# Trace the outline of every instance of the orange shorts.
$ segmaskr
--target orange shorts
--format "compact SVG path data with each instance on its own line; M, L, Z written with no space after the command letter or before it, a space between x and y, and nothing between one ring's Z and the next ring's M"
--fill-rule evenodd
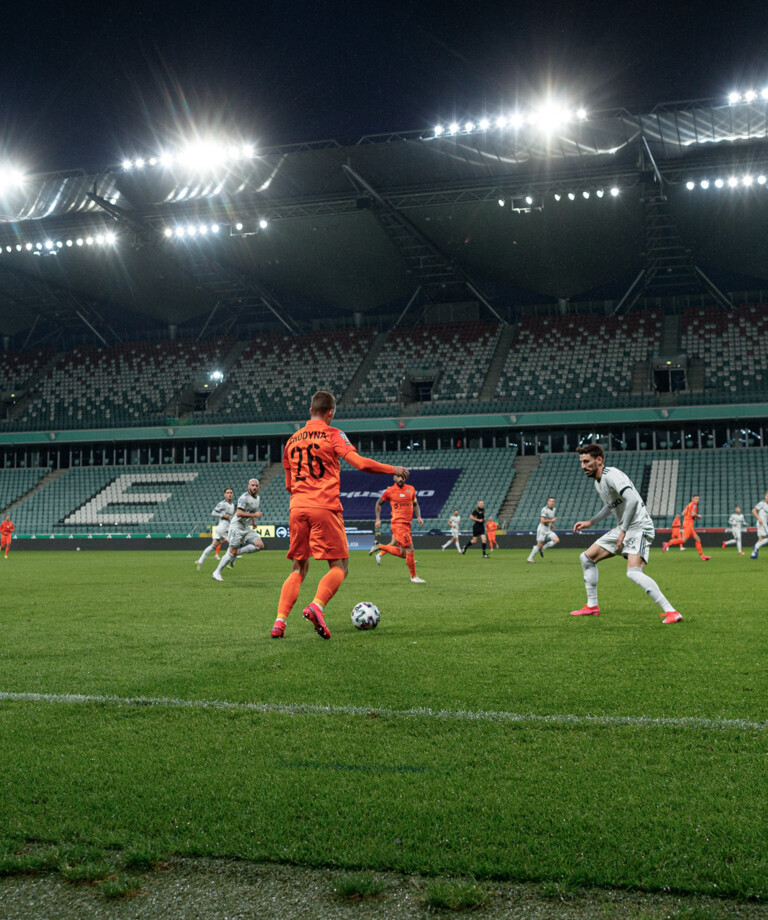
M305 560L311 557L327 560L346 559L349 553L343 517L343 512L319 508L311 509L299 508L290 510L289 519L290 544L287 559Z
M698 535L695 530L693 526L686 526L683 530L683 540L693 539L698 540Z
M12 539L10 535L6 537L4 536L0 537L0 547L11 545L11 541Z
M410 522L392 522L391 526L392 532L392 536L399 546L403 547L412 545L413 540L411 526Z

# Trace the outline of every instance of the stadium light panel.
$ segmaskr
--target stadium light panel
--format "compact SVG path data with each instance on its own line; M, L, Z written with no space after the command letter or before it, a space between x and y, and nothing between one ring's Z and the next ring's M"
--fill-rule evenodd
M504 129L507 124L507 120L505 116L502 115L496 118L496 127L500 129Z
M597 197L601 199L604 197L604 190L602 189L597 189L596 192Z
M728 180L728 186L731 188L735 188L738 184L738 180L737 178L732 176Z
M140 169L144 168L145 164L145 160L142 158L137 158L135 162L136 169Z
M618 197L620 193L620 189L619 188L614 186L610 189L610 193L612 197Z
M442 135L444 131L444 129L442 125L436 125L434 129L434 134L437 138L438 137Z
M235 230L239 232L243 230L243 226L242 222L237 222L235 225Z
M584 190L582 193L583 198L585 199L589 199L590 197L590 193L588 190Z
M728 100L731 105L739 103L741 99L740 93L734 91L728 94Z
M467 121L464 126L465 129L467 133L471 133L475 128L475 124L471 121Z
M744 97L745 101L749 103L754 102L757 97L757 93L753 90L749 90L745 92Z
M509 119L509 123L513 128L518 129L524 125L525 121L524 116L520 112L516 112L511 115Z
M214 223L211 227L211 231L215 234L219 232L220 228L219 225Z
M129 159L124 159L122 164L123 168L125 171L129 171L133 168L133 164L131 160Z
M458 123L454 122L452 122L449 126L448 130L450 134L457 134L459 131L459 127Z
M479 128L483 131L487 131L490 127L490 120L487 118L482 118L479 122Z
M554 196L555 201L559 201L561 200L561 196L559 193L555 193Z
M724 187L724 180L721 178L717 178L714 183L716 187L716 188L720 189Z
M766 176L761 174L757 178L757 180L758 184L763 185L767 184L766 183Z
M164 228L164 235L166 238L170 238L173 234L173 230L169 227Z
M262 218L259 221L259 225L260 229L265 230L268 226L268 222L266 219Z
M745 175L742 180L743 185L746 187L750 187L754 181L752 176L750 175Z
M498 205L503 208L505 204L505 200L503 197L499 197L497 201Z
M587 120L587 112L585 108L581 107L576 111L576 117L581 121Z
M705 190L709 189L710 185L710 183L708 179L702 179L700 183L700 187Z
M575 199L575 195L573 192L569 192L567 197L570 201L574 201Z

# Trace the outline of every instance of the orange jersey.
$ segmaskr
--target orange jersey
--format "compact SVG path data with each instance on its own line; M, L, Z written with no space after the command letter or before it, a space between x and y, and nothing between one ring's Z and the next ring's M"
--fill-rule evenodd
M14 524L10 521L2 521L0 524L0 535L6 538L10 536L15 530Z
M486 523L486 531L487 535L491 537L495 537L495 534L498 528L498 523L492 520L488 520Z
M672 534L673 538L680 536L680 531L681 523L679 515L674 517L672 524Z
M413 517L415 504L417 500L415 487L405 484L401 487L395 483L384 490L380 498L382 502L390 502L392 524L399 523L411 524Z
M691 501L686 507L683 512L684 526L687 527L693 527L695 519L698 515L698 503Z
M283 465L286 471L286 484L291 494L290 508L323 508L335 511L343 511L339 495L340 489L340 459L356 451L344 432L327 424L321 419L310 419L305 426L288 439L284 452Z

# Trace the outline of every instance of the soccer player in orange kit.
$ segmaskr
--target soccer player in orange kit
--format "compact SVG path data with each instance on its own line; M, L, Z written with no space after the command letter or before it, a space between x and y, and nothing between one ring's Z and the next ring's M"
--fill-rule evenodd
M412 521L415 512L418 523L423 525L415 488L406 484L405 477L396 474L394 476L394 484L385 490L376 503L374 529L379 531L381 524L381 510L384 502L391 502L391 523L393 540L388 546L375 541L368 555L378 552L391 554L405 559L410 575L411 583L425 583L416 573L412 532Z
M4 519L0 524L0 552L4 551L5 558L7 558L11 545L12 535L15 530L15 527L10 518L10 515L6 515Z
M496 532L498 528L498 524L492 518L486 521L486 534L488 542L488 549L492 552L498 545L496 539Z
M681 537L673 538L662 546L662 552L665 553L671 546L676 545L682 546L689 539L694 538L696 549L700 556L702 561L709 561L711 557L703 553L703 549L698 535L694 528L695 520L699 517L698 510L700 496L696 493L684 510L683 515L683 532Z
M292 560L291 572L283 584L279 600L277 618L271 631L272 638L281 638L285 635L286 620L298 597L301 585L307 574L311 557L328 561L329 570L319 582L313 601L304 608L303 615L323 639L331 639L331 634L324 620L324 609L348 574L348 547L340 498L340 459L344 459L356 469L372 473L393 474L407 479L408 471L405 467L386 464L360 456L343 431L331 426L336 406L336 399L330 392L319 390L312 397L309 422L288 439L283 454L286 490L291 494L289 516L290 544L287 558Z

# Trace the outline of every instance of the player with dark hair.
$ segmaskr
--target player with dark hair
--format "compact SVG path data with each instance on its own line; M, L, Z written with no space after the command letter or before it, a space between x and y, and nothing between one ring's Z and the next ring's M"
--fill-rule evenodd
M234 492L230 486L224 490L224 499L216 504L211 514L217 522L214 526L212 534L212 542L205 548L196 562L197 570L201 571L203 563L209 554L215 550L218 558L219 549L222 543L226 542L230 523L235 511L233 500Z
M545 548L554 547L561 541L555 531L555 524L557 520L554 497L550 496L547 500L546 505L541 509L538 522L536 540L526 561L533 564L537 553L543 557Z
M386 464L360 456L343 431L332 426L337 401L330 392L319 390L312 396L309 421L287 440L283 455L286 489L291 494L289 516L290 544L287 558L292 559L292 569L281 589L276 620L271 631L272 638L284 638L287 618L298 597L301 585L307 575L311 557L328 561L329 570L319 582L313 601L304 608L303 615L313 626L321 638L330 640L331 634L324 620L324 610L347 576L349 553L340 498L340 460L344 459L355 468L364 472L388 474L407 478L409 472L404 466Z
M638 585L661 609L664 624L680 623L683 618L672 606L660 590L655 581L645 574L644 568L648 561L650 546L655 534L655 529L644 502L627 476L619 469L604 466L605 454L600 444L590 444L577 448L582 469L586 476L594 480L596 489L604 507L590 519L576 522L574 532L588 529L612 513L615 517L617 525L596 541L580 556L587 596L587 604L579 610L570 611L572 616L600 616L597 593L598 575L597 564L607 558L620 554L627 559L627 577Z
M415 513L419 525L423 524L415 488L406 484L404 476L395 474L393 485L384 490L376 503L374 529L378 531L381 525L381 510L385 501L391 504L391 514L392 540L390 544L382 544L376 540L368 554L378 553L391 554L405 559L410 575L411 583L425 583L416 573L412 532L412 521ZM378 557L376 562L381 564Z

